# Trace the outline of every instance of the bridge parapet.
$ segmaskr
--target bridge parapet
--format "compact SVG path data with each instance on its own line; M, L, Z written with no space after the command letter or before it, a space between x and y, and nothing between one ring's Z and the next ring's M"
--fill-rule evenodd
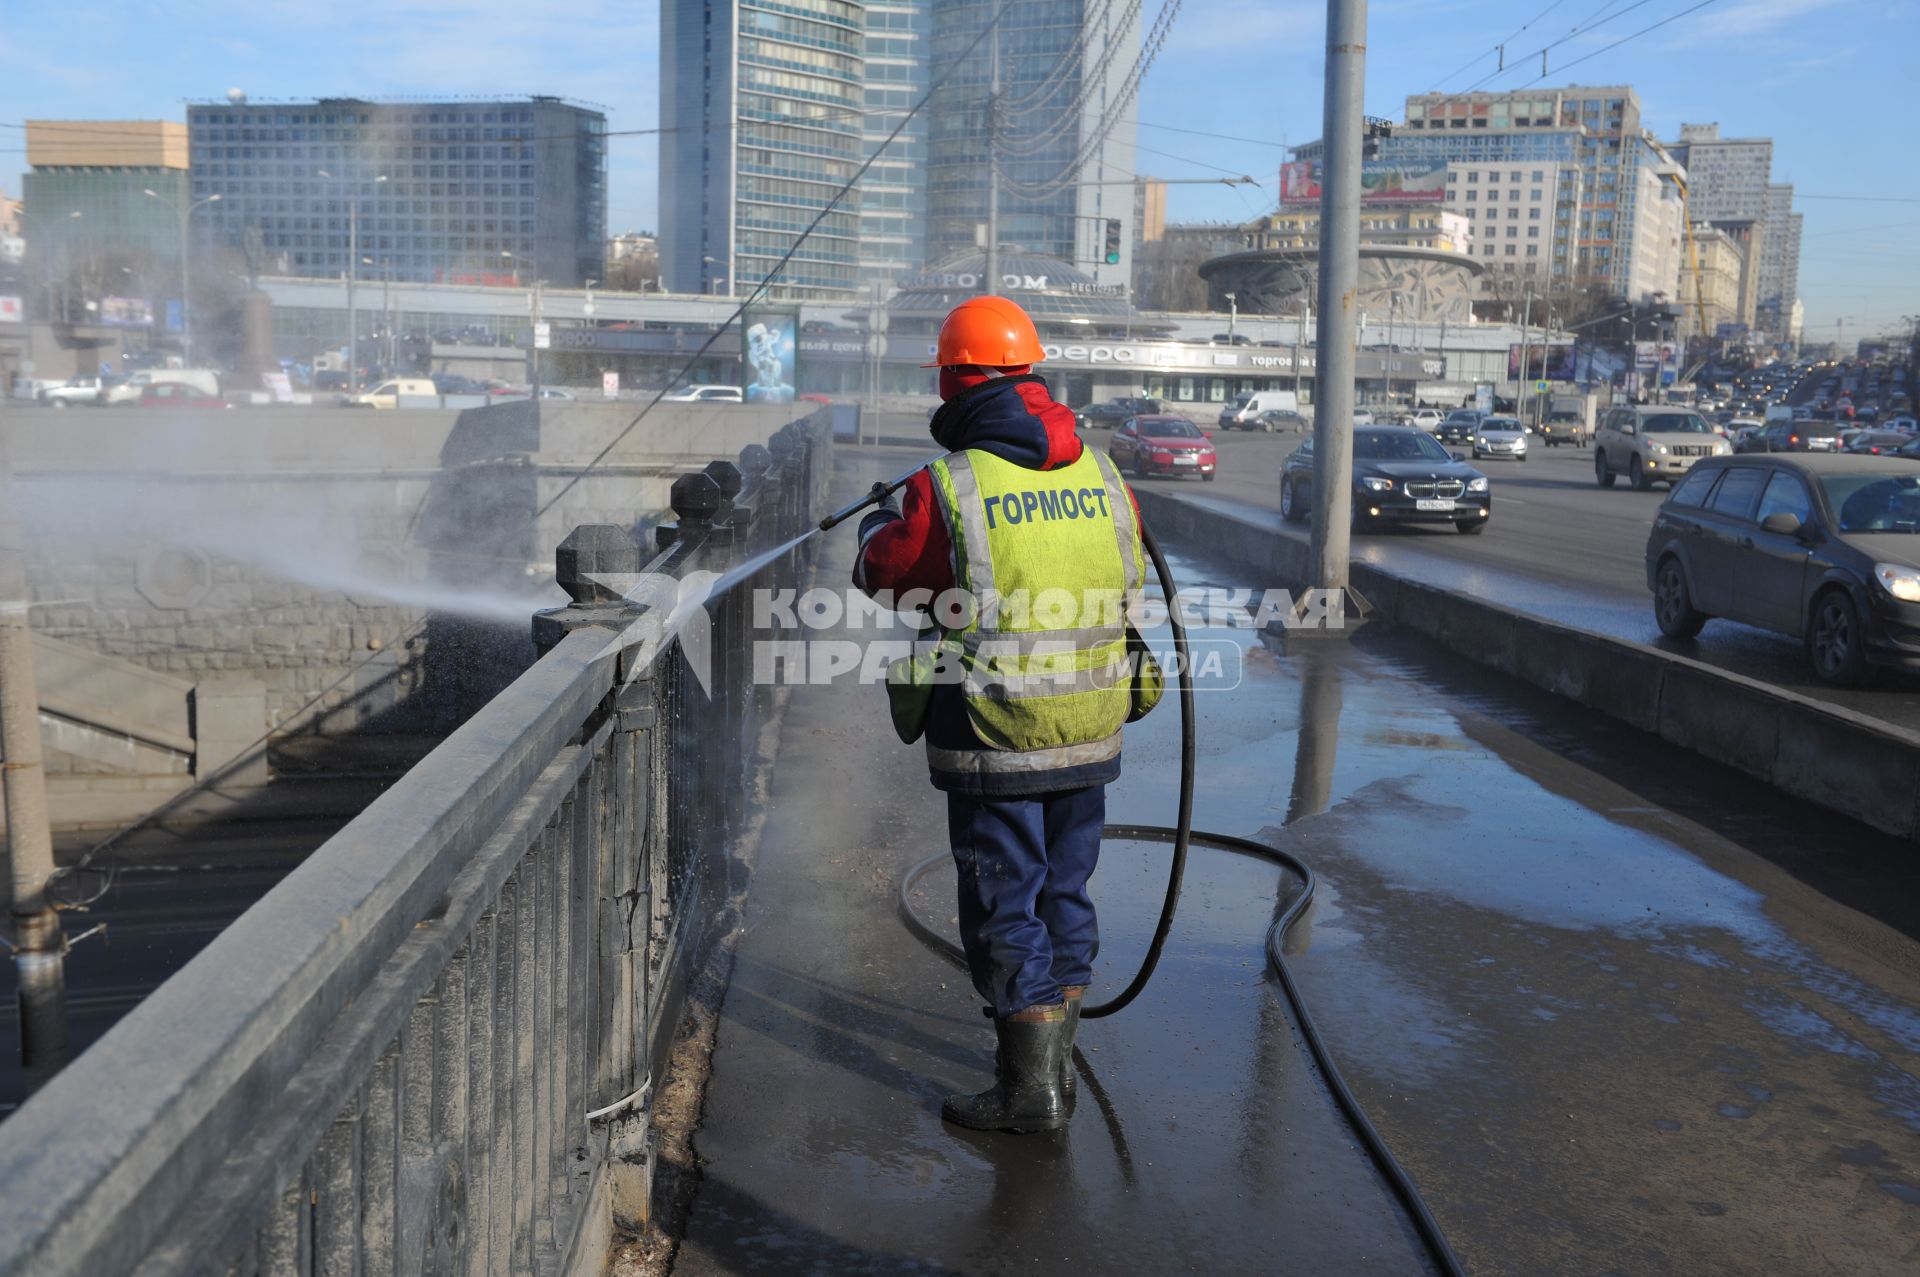
M574 606L538 618L541 658L0 1127L0 1275L235 1274L508 1274L600 1271L616 1210L636 1225L647 1211L649 1096L682 1015L690 967L706 942L771 690L752 680L753 614L746 588L692 606L675 583L737 568L805 531L823 506L833 437L822 413L697 476L665 549L627 554L601 530L572 539ZM805 565L804 545L761 564L745 584L792 583Z

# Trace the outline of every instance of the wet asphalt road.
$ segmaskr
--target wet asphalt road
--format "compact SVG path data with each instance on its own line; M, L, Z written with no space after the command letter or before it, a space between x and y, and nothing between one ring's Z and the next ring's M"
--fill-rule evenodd
M1245 664L1237 689L1201 696L1200 826L1273 840L1313 862L1323 879L1309 930L1295 933L1296 972L1349 1078L1474 1274L1894 1273L1920 1266L1920 881L1910 846L1823 814L1650 738L1387 632L1276 653L1223 631ZM909 938L891 914L894 875L943 845L943 811L918 754L890 736L877 687L815 686L795 689L700 1134L703 1178L679 1272L1421 1272L1419 1249L1334 1111L1263 968L1259 943L1282 883L1268 867L1198 850L1161 974L1131 1009L1083 1030L1094 1076L1064 1137L977 1137L941 1127L938 1096L987 1075L991 1040L961 977ZM1144 947L1163 884L1164 848L1109 843L1095 881L1104 945L1095 996L1125 981ZM1170 820L1178 763L1172 704L1128 732L1127 775L1110 793L1110 820ZM927 919L951 927L951 887L936 873L916 903ZM1182 584L1236 585L1231 571L1182 555ZM841 475L849 494L907 454L853 460ZM843 581L851 540L823 555L821 580Z
M115 866L110 888L84 912L63 912L63 927L70 938L100 924L106 932L81 940L68 955L66 971L69 1044L72 1055L94 1042L346 822L342 816L328 819L244 821L178 832L155 826L131 835L98 863ZM24 1079L18 1052L18 1011L13 963L0 964L0 1118L24 1099ZM67 865L103 837L97 833L55 834L56 856ZM92 894L105 884L100 875L87 873L73 882L75 893Z
M1487 460L1477 463L1493 480L1494 508L1487 531L1477 536L1461 536L1448 525L1385 530L1354 537L1354 555L1401 574L1459 590L1597 632L1681 653L1725 669L1904 726L1920 730L1920 675L1883 672L1869 688L1831 689L1814 679L1799 642L1723 620L1710 621L1697 640L1686 644L1665 638L1655 625L1643 558L1648 533L1666 488L1640 493L1622 484L1603 490L1594 482L1591 451L1535 445L1529 462ZM1216 482L1147 480L1155 490L1173 490L1191 499L1257 509L1264 525L1304 540L1307 531L1277 518L1279 466L1305 436L1252 434L1212 429L1220 460ZM1096 447L1108 445L1104 430L1089 434Z

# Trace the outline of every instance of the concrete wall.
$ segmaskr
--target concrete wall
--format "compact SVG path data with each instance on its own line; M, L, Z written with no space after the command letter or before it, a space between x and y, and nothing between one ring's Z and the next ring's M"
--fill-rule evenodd
M671 479L714 458L730 458L814 407L662 404L630 431L637 405L520 401L468 411L418 410L383 412L288 406L187 413L133 409L4 409L0 437L10 454L28 543L28 573L38 633L190 683L259 680L268 727L442 732L462 719L530 663L529 615L562 599L552 582L554 547L578 523L645 524L666 508Z
M1429 636L1455 652L1583 704L1773 784L1776 788L1899 836L1920 839L1920 735L1659 649L1584 631L1464 595L1456 594L1355 561L1350 581L1373 608L1368 620L1404 625ZM1309 579L1308 545L1223 511L1201 508L1172 494L1138 490L1144 517L1158 531L1185 536L1266 574L1262 584L1297 590Z

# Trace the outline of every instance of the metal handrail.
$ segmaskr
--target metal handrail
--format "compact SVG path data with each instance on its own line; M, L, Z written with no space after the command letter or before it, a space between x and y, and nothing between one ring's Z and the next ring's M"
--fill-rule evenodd
M745 776L748 721L768 702L751 687L745 598L714 601L714 630L729 639L715 663L715 702L725 713L683 713L686 661L661 614L624 614L617 628L575 628L7 1120L0 1128L0 1277L74 1274L545 1271L583 1244L587 1200L646 1143L646 1085L678 1019L672 1008L707 919L698 902L725 853L728 796ZM817 413L753 472L718 526L695 519L647 571L720 570L807 527L823 498L831 429ZM799 569L793 558L764 568L763 581ZM587 1113L625 1101L607 1121L588 1123ZM640 649L654 653L647 669L625 667Z

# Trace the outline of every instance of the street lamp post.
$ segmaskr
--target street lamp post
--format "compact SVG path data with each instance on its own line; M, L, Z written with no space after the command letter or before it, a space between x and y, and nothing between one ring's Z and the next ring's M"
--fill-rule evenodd
M223 197L219 192L182 206L149 188L142 193L174 210L179 220L179 248L181 271L182 345L184 362L189 368L193 366L192 306L190 296L190 270L189 225L192 214L200 208L219 202Z
M538 264L534 259L521 257L508 250L501 250L500 256L512 263L513 278L517 288L519 279L519 263L524 260L532 267L534 274L529 300L529 311L532 325L528 352L529 366L529 382L531 398L537 401L541 392L540 373L541 369L539 335L542 318L542 291L545 281L538 278Z
M355 291L359 264L358 221L360 203L364 196L363 190L352 195L349 201L349 235L346 276L348 330L347 353L347 390L350 395L358 390L357 313ZM334 175L324 169L317 169L316 175L334 181ZM389 180L384 174L373 178L370 184L376 186ZM344 185L345 179L337 179Z
M1229 345L1233 346L1237 319L1237 294L1233 292L1227 292L1223 294L1230 307L1228 332L1227 336Z
M396 375L395 365L397 357L395 334L395 318L392 308L392 290L393 278L391 257L374 258L362 256L359 260L361 264L380 266L382 273L382 324L385 331L384 352L384 362L388 376Z
M40 267L48 293L52 291L52 272L46 269L42 261L42 254L37 250L32 250L30 240L28 248L32 251L37 266ZM45 228L54 220L21 211L18 215L22 221L30 225L38 225ZM83 218L83 211L76 209L69 212L59 220L72 221ZM63 295L62 313L65 310ZM65 245L63 236L63 250Z

